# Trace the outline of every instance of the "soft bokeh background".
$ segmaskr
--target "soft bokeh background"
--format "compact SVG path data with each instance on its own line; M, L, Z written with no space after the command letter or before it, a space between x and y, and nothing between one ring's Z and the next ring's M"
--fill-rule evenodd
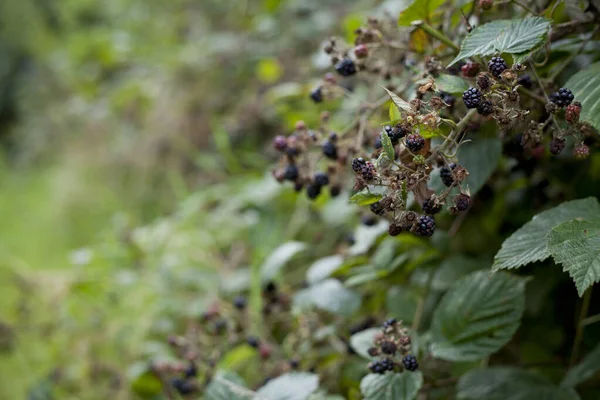
M330 240L312 234L323 229L314 219L305 199L296 199L291 190L278 187L266 173L274 157L266 144L271 136L290 129L296 120L316 121L320 110L307 100L312 81L326 65L318 50L322 40L332 33L349 36L372 10L394 9L398 2L324 0L5 0L0 2L0 269L0 399L47 399L50 392L60 399L128 399L153 390L142 378L149 359L166 356L164 337L175 330L179 316L199 314L218 286L219 276L237 276L248 272L241 267L262 261L283 239L303 235L316 242L314 252L325 252L357 216L341 203L328 205ZM235 289L235 278L227 279Z

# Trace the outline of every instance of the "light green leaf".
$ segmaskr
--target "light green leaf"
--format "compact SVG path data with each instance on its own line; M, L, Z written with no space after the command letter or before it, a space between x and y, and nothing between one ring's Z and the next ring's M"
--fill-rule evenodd
M393 121L399 120L401 119L401 115L399 110L397 106L394 103L390 103L389 106L388 113L390 122Z
M499 53L507 53L515 55L522 55L534 50L543 44L550 26L550 21L544 18L538 17L510 20L500 20L489 22L474 29L465 39L462 44L460 52L454 60L448 65L450 66L463 59L474 56L487 56Z
M581 362L569 370L561 383L561 387L574 387L584 382L596 374L600 371L600 344L595 347L595 349L585 356Z
M278 274L288 261L292 259L295 255L306 248L306 244L301 242L293 241L285 243L274 250L263 264L261 268L261 275L262 279L267 280L273 279Z
M314 262L309 268L307 272L307 280L309 284L313 284L325 279L331 276L343 263L344 258L340 255L334 255L332 256L324 257Z
M415 399L417 394L423 383L423 377L421 371L412 372L406 371L402 373L371 374L367 375L361 380L360 387L364 400L410 400Z
M391 141L391 140L385 131L384 129L380 134L381 141L383 150L385 155L388 160L393 161L395 158L395 152L394 147Z
M243 380L236 374L228 372L218 372L206 389L205 396L205 400L248 400L253 398L254 393L245 387Z
M352 314L360 307L361 301L360 295L354 291L347 288L338 280L334 279L327 279L297 293L294 297L294 306L302 310L309 308L313 306L328 312L341 315L348 316Z
M565 86L573 92L576 101L579 101L582 105L580 116L580 121L589 123L595 128L600 130L600 61L576 73L568 80Z
M375 193L371 192L365 189L353 195L349 200L349 201L362 206L369 205L375 203L381 199L383 195L379 193Z
M459 149L457 156L460 161L460 164L468 170L469 174L462 185L468 185L472 195L478 192L484 185L497 167L502 153L502 141L496 137L491 138L475 138L473 142L464 143Z
M412 108L409 103L402 99L394 93L384 87L382 87L387 93L390 97L393 102L398 108L398 109L410 112L412 111Z
M436 88L440 91L453 94L462 93L468 89L469 87L465 80L457 76L446 74L440 74L435 80Z
M257 394L262 398L270 400L305 400L314 392L318 389L319 381L318 375L310 373L290 373L282 375L270 381L264 386L258 390Z
M548 235L548 249L552 256L555 262L563 265L563 271L568 272L573 279L577 288L579 295L582 296L586 289L600 280L600 221L591 222L574 220L573 221L565 222L553 228Z
M381 328L372 328L359 332L355 334L350 337L350 344L353 350L358 354L364 358L369 360L374 359L368 353L368 349L374 346L373 341L374 337L377 333L381 332Z
M481 359L497 351L509 341L519 326L524 307L525 280L505 273L491 275L484 271L477 271L455 282L447 292L434 312L432 324L432 353L435 357L450 361L473 361Z
M510 367L492 367L486 369L472 370L460 378L457 389L457 399L462 400L576 400L580 398L574 390L555 386L545 378L534 373Z
M564 222L579 218L584 220L595 219L600 215L600 205L594 197L570 201L534 216L532 220L519 229L504 241L501 248L494 258L493 271L497 271L501 269L513 269L534 262L543 260L550 256L547 243L547 236L552 228Z
M444 0L414 0L412 4L400 14L398 25L403 26L410 26L413 21L421 20L430 21L437 10L441 6L447 1Z

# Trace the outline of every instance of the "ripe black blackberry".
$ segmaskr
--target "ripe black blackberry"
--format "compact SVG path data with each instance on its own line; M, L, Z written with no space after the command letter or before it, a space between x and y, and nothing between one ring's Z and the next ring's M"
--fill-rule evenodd
M322 147L322 151L323 153L326 157L334 160L337 159L337 146L331 141L327 140L323 142Z
M246 343L250 346L257 349L258 348L260 344L260 340L255 336L248 336L246 339Z
M316 103L319 103L323 101L322 89L320 86L311 91L310 96L311 100Z
M555 92L550 95L550 101L555 104L559 107L565 107L569 105L574 100L574 96L571 90L566 88L561 88L556 92Z
M241 296L237 296L233 301L233 304L236 309L241 310L245 309L245 308L247 304L246 299L245 297L240 295Z
M304 183L302 181L298 180L294 182L294 190L297 192L301 192L304 187Z
M338 185L334 185L329 187L331 188L329 189L331 197L338 197L341 192L341 187Z
M402 362L405 368L406 369L410 371L416 371L418 368L418 363L416 357L412 355L407 355L403 358Z
M371 181L375 178L376 170L374 166L371 162L366 162L364 166L361 169L360 173L362 177L365 181Z
M449 93L445 92L441 92L440 91L439 96L445 104L447 104L449 108L452 108L454 105L456 100L454 96L453 96Z
M388 228L388 234L391 236L396 236L400 234L403 230L401 226L398 224L393 222L393 223L390 224Z
M353 171L356 173L360 173L362 170L363 166L367 165L366 164L366 162L362 157L358 157L353 159L351 164L352 166Z
M382 144L381 139L382 138L378 137L374 140L374 148L376 149L380 149L382 148Z
M395 343L391 341L384 341L381 345L381 351L386 354L390 355L394 355L397 351L397 347Z
M489 74L489 73L482 72L477 76L476 81L477 85L481 90L486 91L492 87L493 83L493 82Z
M422 205L423 212L427 214L434 215L440 212L442 208L442 205L437 203L433 200L430 198L424 201Z
M299 174L299 172L297 166L293 164L289 164L285 169L284 175L284 179L287 180L294 181L298 178Z
M406 146L411 152L416 153L420 151L425 145L425 140L420 134L416 133L415 134L411 134L407 136L405 141L406 145Z
M393 360L386 358L379 361L374 362L369 365L369 369L374 373L379 374L383 374L387 371L391 371L395 370L396 365Z
M184 374L185 378L192 378L197 376L197 369L194 363L190 363L190 365L184 370Z
M485 100L478 105L477 110L478 114L482 115L483 116L488 116L492 114L494 110L492 102Z
M356 65L355 64L351 59L347 58L342 58L335 66L336 71L341 75L346 77L349 76L354 75L357 71Z
M366 226L374 226L376 223L377 225L377 219L375 216L371 215L363 215L361 218L361 222Z
M321 186L325 186L329 184L329 178L327 174L322 172L319 172L314 175L314 180L313 178L314 184Z
M387 320L382 324L382 327L384 330L390 327L396 326L397 320L396 318L391 318Z
M533 81L530 75L526 74L520 76L517 81L518 84L528 89L531 89L533 86Z
M370 209L374 214L379 215L383 215L385 212L384 208L380 201L373 203L370 205Z
M497 78L499 78L503 72L507 69L508 69L508 66L506 62L503 58L499 57L492 57L488 64L488 68L493 75Z
M449 187L453 185L455 182L454 183L454 178L452 174L452 171L458 166L454 163L452 163L448 165L450 166L445 166L440 169L440 175L441 179L445 186Z
M480 91L476 88L470 88L464 92L463 95L463 101L465 105L468 109L473 109L478 107L482 100L482 96Z
M454 202L454 206L459 212L466 211L471 205L471 198L468 194L461 193L455 197Z
M310 200L314 200L315 199L319 196L321 192L322 186L314 183L310 184L306 187L306 192L307 196Z
M423 215L418 218L417 223L414 229L415 234L419 236L428 237L432 236L435 230L435 222L434 218L428 215Z
M191 381L181 378L175 378L171 380L171 385L180 395L185 396L193 393L196 391L196 387L193 381Z
M565 146L567 140L558 138L553 138L551 142L550 141L549 149L552 155L559 155L563 150Z

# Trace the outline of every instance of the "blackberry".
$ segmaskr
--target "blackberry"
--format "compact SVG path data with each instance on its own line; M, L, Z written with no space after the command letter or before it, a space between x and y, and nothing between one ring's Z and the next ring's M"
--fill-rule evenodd
M412 355L407 355L403 358L402 362L405 368L406 369L410 371L416 371L418 368L418 363L416 357Z
M197 369L195 365L195 364L191 363L184 371L184 374L185 378L192 378L197 376Z
M476 83L479 88L484 91L486 91L492 87L493 83L491 78L489 74L483 72L478 75L476 79Z
M357 157L359 158L354 158L352 161L352 168L355 173L359 173L363 170L362 169L366 164L365 160L361 157Z
M329 135L329 140L333 142L336 142L338 140L338 136L336 132L331 132Z
M354 53L357 58L364 58L368 57L368 47L364 44L358 44L354 49Z
M257 349L258 348L260 344L260 340L255 336L248 336L246 339L246 343L250 346Z
M289 181L294 181L299 178L298 177L299 173L298 172L298 167L297 167L293 164L289 164L286 168L285 166L285 171L283 175L284 179L288 180Z
M277 285L275 282L271 281L269 281L265 286L263 292L267 295L272 295L276 293L277 291Z
M309 184L306 188L306 193L308 198L312 200L316 199L320 194L321 192L322 186L321 186L314 183L313 184Z
M565 88L561 88L556 92L552 93L550 96L550 101L559 107L565 107L569 105L574 100L574 96L570 89Z
M479 69L479 64L471 62L472 61L467 61L461 68L462 75L466 77L473 77L478 73Z
M391 223L389 226L388 230L388 234L391 236L396 236L400 234L403 230L401 226L399 224L395 223Z
M454 183L454 178L452 174L452 171L458 166L454 163L452 163L448 165L450 166L445 166L440 169L440 175L441 179L445 186L449 187L453 185L455 182Z
M302 190L304 186L303 182L302 182L298 180L294 184L294 190L297 192L303 191Z
M375 356L379 355L379 349L376 347L370 347L367 351L367 352L371 357L375 357Z
M284 151L286 149L287 145L287 139L286 137L282 135L277 135L273 140L273 146L276 150L280 151Z
M245 297L240 295L235 298L233 302L234 307L239 310L243 310L246 306L246 299Z
M192 381L188 381L188 380L180 378L175 378L171 380L171 385L179 394L183 396L191 394L195 392L196 391L196 387Z
M319 172L314 175L314 184L321 186L325 186L329 184L329 178L327 174L322 172Z
M488 68L490 71L494 76L494 77L499 78L503 72L507 69L508 69L508 66L506 62L503 58L499 57L492 57L488 64Z
M589 156L589 147L583 143L578 146L576 146L573 150L574 157L579 160L583 160L588 158Z
M550 153L554 155L559 155L565 147L566 141L565 139L555 138L553 138L549 146Z
M406 146L411 152L416 153L423 149L425 145L425 139L419 134L415 133L407 136L405 141L406 145Z
M376 149L380 149L382 148L382 144L381 139L380 137L377 137L374 142L374 148Z
M370 205L370 209L374 214L379 215L383 215L385 211L383 206L379 200L378 202L374 203L373 203Z
M373 226L377 223L377 219L375 216L369 215L363 215L361 218L361 222L366 226Z
M393 371L395 368L395 364L391 359L385 358L385 359L378 361L373 362L369 365L369 369L374 373L379 374L383 374L387 371Z
M478 107L482 99L482 97L481 93L478 89L474 88L470 88L464 92L463 95L463 101L465 105L468 109L473 109Z
M387 320L382 324L382 327L384 330L390 327L394 327L396 325L397 321L397 319L395 318L391 318Z
M360 173L361 173L362 178L366 181L370 181L374 179L375 178L376 170L374 166L371 162L366 162L364 166L362 168Z
M345 77L353 75L357 72L357 69L355 64L351 59L347 58L342 58L335 66L336 71L340 74L340 75Z
M570 123L573 124L578 123L581 110L581 103L577 102L573 103L566 107L565 116L565 120Z
M517 81L518 84L528 89L531 89L533 86L533 81L530 75L526 74L520 76Z
M334 185L329 188L330 193L331 197L338 197L341 192L341 187L338 185Z
M394 355L397 351L397 347L395 343L391 341L384 341L381 345L381 351L386 354L390 355Z
M400 139L406 136L406 132L400 127L398 126L392 127L387 125L384 129L391 141L393 145L396 145Z
M456 210L461 211L459 212L466 211L471 205L471 198L468 194L461 193L455 197L454 202Z
M482 115L483 116L488 116L492 114L494 110L493 105L490 101L486 100L485 100L478 105L477 110L478 114Z
M299 360L295 358L289 360L289 364L290 368L294 370L298 369L298 368L300 364Z
M321 103L323 100L322 89L320 86L311 91L310 96L311 100L315 103Z
M454 105L456 100L454 96L453 96L449 93L445 92L441 92L440 91L439 96L445 104L447 104L449 108L452 108Z
M335 160L336 158L337 160L337 149L336 145L332 142L328 140L326 140L322 145L322 151L325 157Z
M218 319L220 320L215 321L214 326L214 330L217 334L221 334L225 332L227 329L227 324L226 320L222 319Z
M434 218L428 215L423 215L418 218L417 223L415 228L415 232L418 236L429 237L433 235L435 228L435 222Z
M436 203L432 198L428 198L430 199L427 199L423 202L422 207L423 211L427 214L434 215L440 212L442 208L442 206L441 205Z

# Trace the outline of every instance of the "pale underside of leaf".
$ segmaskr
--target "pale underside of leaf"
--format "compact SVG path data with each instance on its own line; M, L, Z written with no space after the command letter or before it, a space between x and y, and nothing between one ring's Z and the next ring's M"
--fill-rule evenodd
M600 62L594 64L572 76L564 86L573 92L576 101L579 101L582 105L580 116L580 121L589 123L598 130L600 130Z

